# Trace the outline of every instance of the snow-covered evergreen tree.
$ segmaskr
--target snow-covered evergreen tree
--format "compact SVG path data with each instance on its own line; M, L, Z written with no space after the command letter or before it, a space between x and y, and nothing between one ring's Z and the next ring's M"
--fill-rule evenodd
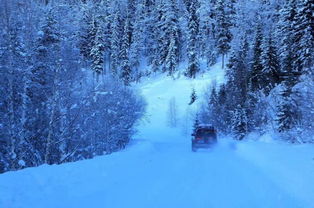
M251 69L249 81L250 81L250 92L254 92L265 89L265 83L263 71L262 58L262 44L263 36L261 23L258 23L255 36L253 52L252 69Z
M216 106L217 110L216 124L216 128L225 133L232 131L230 130L231 126L231 122L230 117L231 119L230 111L231 103L227 103L227 96L229 92L227 90L224 84L220 87L220 88L217 94L218 98L218 106Z
M130 18L128 15L125 20L123 33L121 49L120 53L121 65L121 75L120 75L125 85L129 85L130 81L131 83L132 75L131 68L129 58L130 43L131 37Z
M291 0L286 2L286 3L281 11L281 19L279 25L280 30L280 34L282 38L280 47L281 69L280 73L282 80L281 90L279 96L280 96L280 100L277 106L277 119L278 128L277 128L279 132L285 132L289 131L296 126L300 119L300 112L297 110L295 96L296 91L293 91L293 87L299 82L299 76L301 72L302 66L298 61L299 55L296 51L299 46L301 36L297 37L298 32L296 32L298 27L297 8L297 1Z
M278 131L281 132L285 132L290 130L296 125L297 121L297 117L298 117L295 104L297 102L293 99L292 94L293 94L292 89L293 85L293 81L289 81L289 79L286 79L282 84L282 88L280 94L280 102L278 103L277 110L278 108L277 113Z
M110 65L111 71L114 77L119 75L118 69L119 67L119 58L120 54L121 40L123 29L121 22L122 21L121 19L120 8L115 4L117 3L113 1L112 4L113 9L112 12L113 17L111 25L111 35L110 39L111 43L110 46L111 50Z
M236 5L238 0L226 0L227 13L229 16L231 23L232 27L235 27L237 24L237 12Z
M248 54L249 46L248 47L247 37L245 36L242 41L239 51L235 51L233 52L229 61L228 68L227 77L228 75L228 81L226 85L227 90L226 110L230 112L230 116L226 115L226 119L230 118L227 121L231 126L232 131L241 139L242 139L244 132L247 132L248 124L247 125L248 109L248 66L245 61ZM238 119L242 119L243 120L235 121Z
M295 38L294 27L297 10L296 5L296 1L294 0L287 0L283 8L280 12L281 16L280 17L280 21L278 25L279 30L278 33L278 37L281 39L280 44L280 48L279 48L281 67L281 73L290 73L294 71L293 45Z
M141 77L141 73L139 70L140 60L143 56L145 51L145 43L146 33L145 35L147 24L146 26L146 21L145 4L145 0L138 0L136 9L135 14L132 32L132 38L131 42L129 55L130 61L130 65L132 69L133 73L132 74L134 80L139 81L140 77Z
M80 50L81 55L87 60L89 61L92 59L91 55L91 51L93 46L92 43L94 40L96 32L95 27L95 14L93 14L93 7L89 4L85 4L83 5L82 14L82 18L80 26L79 37L79 41L78 46Z
M245 106L241 105L237 105L233 113L232 120L232 128L233 132L238 140L242 140L246 135L248 132L247 124L248 122L248 118L245 116L247 115L246 113Z
M25 105L26 100L25 91L26 83L27 79L26 74L26 70L28 59L30 58L28 54L22 39L21 22L17 19L21 16L17 13L13 13L16 19L12 19L9 25L6 25L0 33L0 71L1 76L0 87L0 146L0 173L9 170L17 170L24 167L18 162L24 160L28 152L25 148L29 148L23 137L24 131L24 117L26 108Z
M192 105L197 99L197 97L195 89L193 87L190 100L189 105Z
M52 135L52 131L58 131L57 113L56 104L56 80L59 66L58 59L54 59L60 54L60 35L57 28L57 22L52 9L45 18L42 28L38 33L35 64L31 72L31 80L27 88L28 106L26 117L26 138L32 145L34 150L39 151L32 156L35 158L29 158L33 165L37 165L45 162L52 163L58 161L60 156L57 149L54 148L53 142L56 138Z
M197 2L194 0L190 1L189 10L189 14L188 25L189 29L188 44L188 68L186 74L188 77L195 78L196 74L200 70L199 65L199 60L198 51L197 49L199 45L198 43L199 25L199 19L197 15Z
M195 133L197 128L199 127L200 123L198 116L199 115L196 115L194 120L193 127L193 133Z
M168 72L168 75L173 76L174 72L176 71L177 65L179 61L180 49L180 30L178 22L178 16L176 1L174 0L163 0L161 6L160 10L161 14L158 24L159 31L160 33L158 37L159 48L157 53L160 53L158 62L160 66L162 66L164 72Z
M314 67L310 67L312 68L307 69L304 74L300 78L300 82L294 86L293 91L294 92L292 98L295 103L296 110L299 112L299 119L297 123L296 128L293 129L295 138L297 138L299 142L304 142L313 143L313 137L312 137L314 129L314 102L308 102L314 99L314 94L312 90L314 87Z
M217 57L216 40L216 32L215 11L215 1L201 0L199 0L199 5L200 5L197 11L199 18L199 52L202 58L203 58L207 61L207 65L209 66L215 64L217 60L216 61Z
M104 66L104 42L103 37L104 33L100 24L99 21L98 17L94 17L92 23L92 27L90 33L91 41L90 45L91 45L90 55L92 62L92 68L95 73L96 73L97 79L98 81L98 77L102 72L103 74Z
M217 116L218 116L219 108L218 98L216 86L213 86L210 93L208 106L210 114L209 119L207 122L220 129L220 127L218 123L219 122Z
M314 12L313 14L314 8L314 0L305 0L297 3L298 8L297 12L293 26L294 26L294 34L293 51L294 63L295 71L302 72L303 69L311 67L314 63Z
M225 0L217 0L216 7L216 16L217 38L216 36L217 42L217 46L219 54L222 55L222 68L224 68L225 56L229 51L231 47L230 44L231 41L233 36L231 32L232 23L231 20L231 15L228 11L228 8Z
M266 94L270 94L269 93L276 85L280 83L280 66L279 59L277 51L277 49L275 46L275 41L274 43L271 33L268 38L263 42L263 49L262 56L261 60L263 68L262 70L263 76L263 80L265 87L263 90Z

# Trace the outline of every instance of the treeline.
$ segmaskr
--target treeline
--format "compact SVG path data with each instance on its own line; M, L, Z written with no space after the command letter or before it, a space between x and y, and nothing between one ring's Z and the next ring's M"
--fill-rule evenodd
M96 61L90 62L85 59L80 50L80 37L78 33L80 26L80 16L78 12L81 8L68 4L44 4L33 1L1 0L0 15L0 151L0 173L11 170L17 170L27 167L37 166L43 164L57 164L91 158L97 155L109 154L124 147L129 141L134 132L134 126L144 113L145 104L141 97L130 87L114 77L104 73L102 69L98 69L96 65L102 63ZM94 54L94 48L90 54Z
M134 81L139 81L141 77L157 71L166 73L172 77L177 72L179 63L188 62L183 74L193 78L200 69L200 59L206 60L208 66L215 63L219 55L224 56L229 52L232 35L230 29L233 24L232 19L235 13L235 0L229 0L225 1L189 0L95 0L80 0L60 1L38 1L45 5L56 5L60 8L66 7L68 12L76 15L76 19L69 19L69 24L75 24L76 34L75 38L79 41L78 45L79 51L85 62L90 63L96 72L104 71L120 79L127 85Z
M256 2L255 18L248 17L245 21L250 24L244 24L240 14L243 9L239 9L235 19L236 31L243 31L238 33L237 43L232 42L232 48L226 73L227 82L220 86L213 86L207 103L200 116L203 122L212 122L223 134L233 134L236 138L241 140L251 132L257 132L261 134L271 131L279 134L281 138L293 143L314 142L313 134L314 130L314 90L314 0L299 1L295 0L287 0L279 4L274 1L266 1Z
M75 29L75 37L78 41L78 49L85 62L89 63L96 72L104 71L122 80L127 85L134 81L139 81L141 77L154 72L163 72L172 77L177 72L179 63L187 62L186 68L180 71L193 79L200 70L200 60L205 60L208 66L216 63L218 57L222 56L222 62L230 49L233 35L231 30L235 23L233 19L235 18L237 2L236 0L115 0L73 0L69 1L61 0L28 0L32 2L36 2L43 7L51 6L58 10L65 10L75 15L76 19L66 16L62 18L70 18L68 27Z

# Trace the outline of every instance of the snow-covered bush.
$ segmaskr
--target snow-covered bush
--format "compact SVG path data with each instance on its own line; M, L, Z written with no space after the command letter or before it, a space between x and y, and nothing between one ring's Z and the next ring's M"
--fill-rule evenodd
M300 78L301 82L296 85L293 89L295 92L294 98L295 96L296 103L299 109L300 115L300 119L298 123L297 124L297 132L296 132L300 137L302 142L314 142L314 91L313 93L314 85L314 67L313 67L308 70L308 74L303 76Z
M79 159L90 158L96 155L108 154L119 149L124 148L129 141L131 137L135 132L134 127L136 123L143 115L145 106L144 102L131 88L123 86L123 84L109 77L105 77L102 82L96 83L96 87L91 85L88 89L84 89L83 96L76 97L76 102L69 108L71 113L70 112L69 122L72 126L63 134L67 135L66 143L67 148L65 148L62 160L69 161L74 161Z
M292 88L292 90L289 104L293 107L294 120L293 127L284 132L281 133L281 137L291 142L302 143L314 142L314 136L313 138L314 128L314 95L313 91L314 85L314 77L313 72L314 68L310 68L305 75L302 75L299 82ZM280 102L280 98L277 98L277 102Z
M79 160L113 152L125 147L134 133L136 123L144 113L145 104L141 97L131 87L127 87L116 78L104 73L101 69L106 67L100 61L98 67L81 57L77 33L79 29L80 7L76 5L59 5L42 5L35 2L24 3L14 0L5 2L5 6L0 8L0 18L9 20L0 22L0 27L4 29L0 31L0 168L1 172L46 164L53 164ZM17 7L24 11L19 13ZM77 12L69 12L70 9Z

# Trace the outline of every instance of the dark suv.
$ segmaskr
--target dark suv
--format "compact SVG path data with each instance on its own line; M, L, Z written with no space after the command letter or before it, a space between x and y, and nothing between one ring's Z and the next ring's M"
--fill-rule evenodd
M193 134L192 135L192 151L194 151L194 152L199 148L210 148L213 144L217 143L217 133L214 127L209 125L199 125L195 130Z

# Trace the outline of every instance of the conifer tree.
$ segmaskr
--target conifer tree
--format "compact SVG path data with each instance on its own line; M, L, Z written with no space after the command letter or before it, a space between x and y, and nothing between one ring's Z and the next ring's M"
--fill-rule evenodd
M278 126L277 127L279 132L285 132L291 130L296 124L298 115L297 114L297 110L295 105L295 101L293 100L292 95L293 94L292 90L293 84L292 86L293 81L289 81L290 76L289 78L288 76L282 84L282 88L280 94L280 102L278 103L277 110L277 122Z
M162 1L161 10L161 14L158 25L160 32L158 39L159 45L160 47L158 52L160 53L159 60L158 59L159 65L163 66L163 71L168 73L168 75L173 76L174 72L176 71L177 65L179 61L180 49L180 31L178 21L178 14L176 2L175 0L170 0L168 1Z
M125 20L123 35L122 40L122 44L120 53L121 65L121 77L124 82L125 85L129 85L130 82L132 77L131 70L131 68L129 60L130 40L131 39L130 22L129 16L127 16Z
M294 63L293 64L295 68L294 70L302 73L303 69L311 67L314 63L314 12L313 14L314 8L314 0L304 0L297 3L298 8L293 27L294 31L294 35L293 50L293 59Z
M248 67L245 61L248 53L248 44L246 36L242 39L241 46L239 50L233 52L229 61L228 68L229 68L227 73L228 79L226 86L228 90L227 98L226 103L226 108L230 113L230 117L228 116L226 117L230 119L228 122L230 123L232 132L236 135L238 139L242 139L244 134L246 134L248 129L248 94ZM227 104L230 103L230 105Z
M275 44L273 40L271 35L269 35L269 36L264 42L262 57L262 61L263 71L262 69L263 77L263 81L265 86L264 90L264 94L265 92L267 96L271 90L277 85L280 83L280 73L279 75L280 70L279 59L277 53L277 49L275 48Z
M253 57L251 69L249 73L247 83L248 81L247 104L247 116L249 123L247 127L249 131L255 131L258 127L262 125L261 121L256 114L260 109L257 109L260 101L260 97L263 93L267 91L268 85L266 81L266 75L263 70L262 56L263 50L262 46L263 40L262 27L260 22L259 22L256 29L253 52Z
M17 162L26 159L26 152L25 148L29 147L27 143L24 139L24 125L25 123L24 116L26 109L25 103L26 101L25 89L27 82L26 72L27 64L27 59L30 58L27 52L21 36L21 31L20 22L18 21L19 15L14 13L15 20L14 18L0 33L1 36L0 41L0 66L1 70L0 87L1 96L0 97L0 156L0 173L9 170L17 170L24 167Z
M295 54L300 39L297 38L296 27L297 29L297 2L294 0L288 0L284 6L281 12L280 23L279 22L280 29L279 31L282 38L281 43L280 52L281 64L281 68L280 73L282 81L281 91L279 95L280 97L280 101L277 106L277 120L278 128L277 128L279 132L286 132L290 130L294 127L298 120L298 113L295 107L294 95L293 88L298 81L298 74L297 74L300 70L300 63L297 62L298 54Z
M161 28L163 24L162 23L162 18L163 14L162 10L163 4L161 1L160 3L154 2L157 4L154 4L155 8L151 13L152 17L150 23L154 23L151 26L149 34L151 45L148 49L150 54L149 59L150 62L152 66L152 70L155 72L161 69L160 67L161 67L164 62L166 55L166 50L164 49L163 38L162 38L164 34Z
M92 68L95 73L96 73L97 79L98 81L98 76L103 72L104 68L104 42L103 37L104 33L97 17L94 17L90 34L91 38L91 47L90 56L92 60Z
M197 40L199 28L199 20L197 14L196 0L192 0L190 3L189 7L189 16L188 25L189 29L188 44L188 61L189 59L188 68L186 74L187 76L191 78L195 78L196 74L200 69L199 68L198 53L197 49L198 45L198 40Z
M58 131L58 123L56 122L56 115L57 115L55 102L56 94L56 78L58 71L58 67L59 65L57 56L60 51L60 35L57 28L57 22L53 13L53 11L50 11L47 16L40 32L39 33L39 37L37 41L36 54L36 63L31 72L31 81L28 86L27 90L28 100L28 111L26 115L26 124L25 124L27 133L26 135L27 139L32 145L35 151L39 151L29 160L34 163L33 165L40 164L45 162L50 164L58 160L60 156L57 149L53 148L55 147L53 140L56 138L52 134L53 131Z
M227 96L229 92L227 90L225 84L224 84L220 86L220 88L218 94L217 93L218 104L217 109L218 107L217 114L217 126L216 126L221 132L228 133L230 129L231 124L230 119L230 106L232 106L232 104L231 103L227 103Z
M83 18L81 22L81 26L79 34L80 34L79 47L81 55L87 60L90 60L91 58L90 56L91 52L91 48L92 36L91 38L92 33L91 33L93 25L93 17L91 13L91 9L89 8L84 8L83 14Z
M297 13L296 0L287 0L283 8L280 13L281 14L280 19L279 26L279 32L278 36L281 38L279 52L280 54L280 62L281 68L280 73L291 73L295 70L294 69L293 44L295 40L294 26L295 22L296 15Z
M198 113L195 117L193 127L193 132L195 135L197 128L198 128L200 124L198 116Z
M233 93L234 98L234 102L238 103L242 105L246 102L248 87L248 65L245 60L246 60L248 53L248 43L247 38L246 36L242 38L241 47L237 50L239 51L233 51L233 52L229 61L227 75L228 77L228 81L226 87L231 89L230 90L235 93Z
M224 68L225 56L229 51L231 47L230 45L231 39L232 41L233 36L231 32L231 28L232 26L230 13L228 13L227 8L226 1L222 0L217 0L216 16L217 38L217 46L219 54L222 55L222 68Z
M255 92L264 89L263 71L262 58L262 41L263 37L261 23L258 23L256 30L254 45L253 52L252 68L250 74L249 83L250 81L250 91L253 92Z
M219 128L219 124L218 117L219 107L217 91L216 86L213 86L211 90L210 96L209 99L209 103L208 107L209 107L210 116L209 120L211 124L212 125L218 128Z
M208 66L215 64L217 60L217 56L216 41L216 33L215 10L215 6L214 1L203 0L199 0L199 7L197 11L197 13L199 17L199 52L200 56L206 60Z
M240 105L237 105L233 113L232 120L232 122L233 132L238 140L242 140L248 132L247 126L248 120L245 108L245 106L238 104Z
M112 72L113 76L118 76L119 74L118 70L119 64L120 50L121 44L121 40L123 29L122 27L121 29L121 18L120 9L116 3L117 2L113 2L113 4L116 4L112 7L114 8L112 12L113 17L111 25L111 35L110 40L111 56L110 54L111 61L110 65L111 69L111 74Z
M159 31L157 31L160 14L160 5L157 1L153 0L143 0L144 8L143 14L145 17L144 23L145 27L144 26L145 33L144 37L142 37L144 45L144 53L147 57L148 63L152 65L152 71L157 71L159 68L159 64L157 59L158 37Z
M145 1L143 0L138 0L136 9L135 13L134 22L132 28L132 38L131 42L129 56L130 54L130 65L132 69L133 73L134 80L139 81L141 74L139 70L140 60L144 54L145 46L145 36L146 26L145 22L147 17L145 15Z
M191 105L196 101L197 97L195 89L194 88L192 89L191 98L189 104L190 105Z
M231 23L232 27L236 27L237 23L237 17L236 4L238 0L226 0L227 11L227 15L228 14L231 21Z

